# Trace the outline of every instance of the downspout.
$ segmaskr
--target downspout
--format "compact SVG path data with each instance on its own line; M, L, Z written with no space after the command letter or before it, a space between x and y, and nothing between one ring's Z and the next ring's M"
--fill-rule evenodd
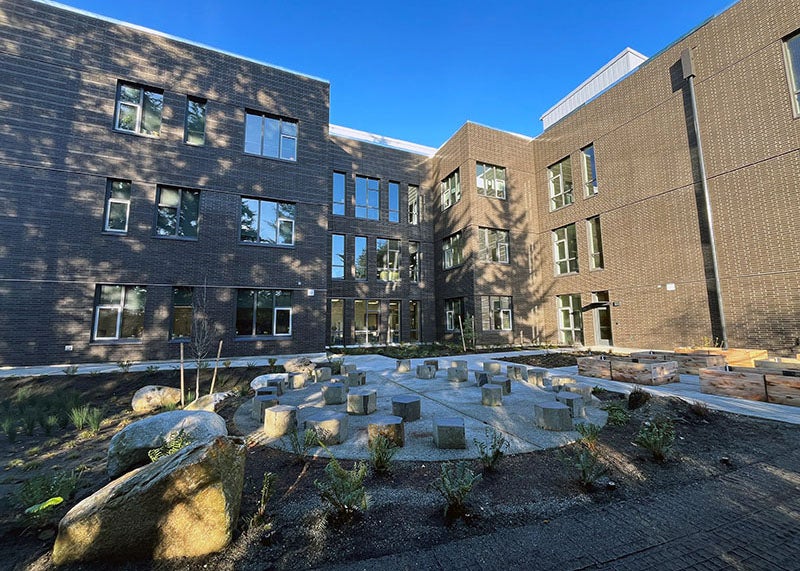
M726 323L723 305L721 285L719 275L718 261L711 203L708 188L704 157L702 147L695 92L694 83L695 74L691 49L687 48L681 52L681 64L683 72L683 77L688 83L694 131L697 143L697 148L702 190L709 232L709 241L717 306L720 322L723 349L728 349L728 341Z

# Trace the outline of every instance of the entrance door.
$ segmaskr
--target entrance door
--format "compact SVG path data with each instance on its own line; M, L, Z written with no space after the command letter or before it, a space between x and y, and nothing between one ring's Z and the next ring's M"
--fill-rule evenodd
M613 344L612 335L612 328L610 310L610 306L593 309L594 315L595 339L597 345L609 346ZM600 292L593 292L592 297L592 302L609 302L609 295L608 291L602 291Z

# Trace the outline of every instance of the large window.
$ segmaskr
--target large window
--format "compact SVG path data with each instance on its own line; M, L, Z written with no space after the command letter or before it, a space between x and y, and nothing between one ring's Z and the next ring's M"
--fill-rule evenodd
M795 115L800 115L800 30L793 35L786 39L784 43L791 90L793 95L793 105Z
M463 298L445 299L445 329L448 331L454 331L459 330L461 325L463 325Z
M420 302L416 300L411 300L409 303L409 340L417 342L420 341Z
M290 246L294 244L294 229L296 209L294 204L250 198L242 198L242 206L240 240L246 242Z
M478 162L476 165L476 183L478 194L485 196L502 199L506 199L506 169L503 167L494 166Z
M461 199L461 190L459 170L456 170L441 182L441 210L446 210Z
M590 269L600 269L604 267L602 240L600 220L598 215L587 220L587 228L589 251L589 261Z
M189 238L197 238L199 217L199 191L170 187L160 186L157 193L157 213L156 232L158 236Z
M191 97L187 97L186 118L184 141L189 144L196 145L205 145L206 110L206 101L202 99Z
M557 275L572 273L578 271L578 258L576 232L576 224L570 224L570 225L554 230L552 234L553 238L555 269Z
M420 259L419 242L411 241L409 244L409 280L412 282L420 282Z
M548 168L550 195L550 209L554 210L573 203L573 186L570 156L566 158Z
M395 281L399 280L400 240L377 238L376 243L377 279L383 281Z
M388 189L389 207L388 218L390 222L399 222L400 216L399 188L399 184L395 182L389 182Z
M173 287L172 304L172 320L170 330L170 339L187 339L191 337L192 331L193 309L193 289L190 287Z
M482 296L482 323L484 331L497 330L508 331L512 330L512 309L510 296Z
M333 174L333 194L332 213L335 215L345 215L345 210L346 206L345 199L346 194L345 191L345 173L335 172Z
M598 192L595 158L595 153L593 145L590 145L581 150L581 156L583 167L584 195L587 197L596 195Z
M448 269L454 267L463 263L463 250L462 233L458 232L444 239L442 244L443 260L443 269Z
M345 259L345 235L333 234L331 241L331 275L332 279L344 279Z
M505 230L501 230L485 228L479 228L478 234L479 244L479 248L478 252L480 260L484 261L509 263L509 233Z
M329 345L344 345L344 300L340 299L331 299L330 322L330 332Z
M248 111L246 115L245 132L245 152L251 154L294 161L297 159L297 136L298 130L296 122Z
M583 340L581 304L581 296L577 294L569 294L557 296L558 318L558 339L560 344L572 345L577 343L582 344Z
M367 280L368 257L367 248L367 238L362 236L356 236L354 242L354 276L356 280Z
M115 129L128 132L157 137L160 133L163 104L163 93L143 86L120 82L118 86L115 122Z
M144 316L147 288L144 286L96 285L93 336L93 340L107 340L136 339L141 338L144 327Z
M379 220L379 209L380 201L379 180L370 178L357 176L356 183L355 204L356 202L355 213L356 217L375 220Z
M286 336L291 335L292 318L292 291L283 290L239 289L237 293L236 336Z
M131 185L130 181L114 180L109 180L107 184L104 230L108 232L123 233L127 233L130 210L130 199Z
M376 300L354 300L354 314L355 342L360 345L369 344L375 344L379 343L380 327L380 302Z
M401 328L400 323L400 311L401 301L389 301L388 308L388 316L387 343L400 343Z
M420 204L419 187L412 185L408 185L408 224L413 225L418 225L420 217Z

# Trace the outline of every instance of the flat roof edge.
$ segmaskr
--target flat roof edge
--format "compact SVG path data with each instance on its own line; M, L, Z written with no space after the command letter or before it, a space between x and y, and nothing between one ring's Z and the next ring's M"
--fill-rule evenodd
M437 149L432 147L371 133L333 124L329 124L329 134L331 135L373 144L389 148L400 150L431 157L436 153Z

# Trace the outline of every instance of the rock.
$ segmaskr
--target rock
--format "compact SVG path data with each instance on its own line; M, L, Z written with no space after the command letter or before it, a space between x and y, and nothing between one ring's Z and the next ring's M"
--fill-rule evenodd
M229 544L238 521L243 485L246 446L241 438L217 437L210 441L192 444L174 454L131 472L113 481L72 508L60 522L52 557L56 565L89 560L120 561L148 559L159 560L202 556L222 550Z
M181 394L180 389L164 386L148 385L137 390L132 399L132 410L139 413L149 413L169 406L173 406L181 402Z
M304 373L310 376L315 368L315 364L305 357L298 357L287 360L283 365L286 373Z
M219 409L222 402L235 394L232 392L224 392L222 393L215 393L203 396L188 404L184 408L184 410L202 410L211 412L215 412Z
M177 410L162 413L142 419L127 426L115 435L110 442L107 459L107 470L110 477L115 478L136 467L150 462L148 455L149 450L161 446L170 438L176 435L182 430L194 443L206 442L218 436L227 436L225 420L214 412Z

